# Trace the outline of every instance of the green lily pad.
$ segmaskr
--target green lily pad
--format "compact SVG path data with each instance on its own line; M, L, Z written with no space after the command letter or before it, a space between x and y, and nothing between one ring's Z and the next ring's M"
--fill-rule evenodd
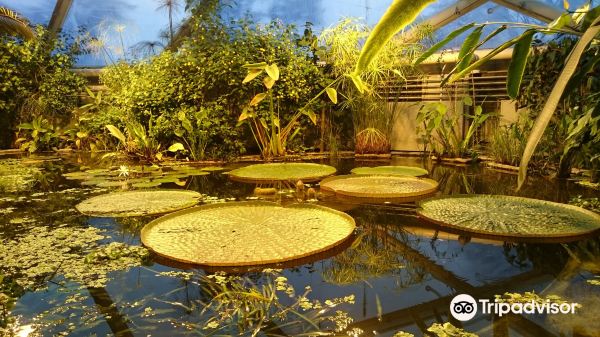
M600 215L576 206L535 199L498 195L455 195L428 199L418 203L420 208L417 212L420 217L436 224L464 231L492 236L524 238L566 238L586 235L600 230Z
M229 172L229 176L233 179L242 181L255 182L289 181L294 182L301 180L304 182L311 182L318 181L325 177L332 175L336 173L336 169L331 166L313 163L268 163L264 164L255 164L236 169Z
M77 210L85 215L108 217L116 217L139 216L166 213L190 207L196 205L202 196L201 194L193 191L173 190L151 190L147 191L138 191L116 192L93 197L82 202L76 206Z
M417 177L426 175L430 172L424 169L419 167L405 166L379 166L375 167L358 167L351 170L352 173L357 174L380 175L390 175L413 176Z
M164 216L149 223L141 230L141 239L144 245L160 255L180 262L212 266L243 266L269 264L292 260L315 254L329 249L341 243L353 233L355 226L354 220L346 214L325 207L309 204L297 204L284 207L278 204L269 202L230 202L199 206Z

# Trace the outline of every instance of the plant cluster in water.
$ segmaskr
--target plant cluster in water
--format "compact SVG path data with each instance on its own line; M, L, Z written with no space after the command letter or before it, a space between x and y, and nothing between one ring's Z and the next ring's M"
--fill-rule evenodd
M100 187L143 188L148 188L160 186L162 184L168 184L173 183L180 186L186 185L187 181L190 176L201 176L210 174L212 172L224 169L220 167L198 167L186 165L162 166L136 166L130 167L122 165L118 167L103 169L90 169L82 171L70 172L62 175L69 180L80 180L82 185L92 185Z
M34 166L24 164L23 161L15 159L4 159L0 161L0 191L7 192L17 192L30 190L36 182L36 177L41 173L40 169Z
M130 267L139 265L148 258L148 251L144 248L115 242L105 245L97 242L105 238L98 229L62 226L51 228L43 226L33 228L26 234L18 236L12 240L4 240L0 246L0 270L3 274L5 282L13 283L24 290L38 290L45 287L45 283L61 275L86 287L96 288L105 286L109 279L108 274L113 271L120 270L125 270Z

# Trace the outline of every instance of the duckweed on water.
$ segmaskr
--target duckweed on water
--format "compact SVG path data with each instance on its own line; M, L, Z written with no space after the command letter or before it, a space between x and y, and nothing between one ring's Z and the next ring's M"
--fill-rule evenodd
M36 176L41 172L39 168L31 166L25 165L20 160L14 159L5 159L0 161L0 192L18 192L30 190L34 185L36 181Z
M109 281L108 274L113 271L125 270L130 267L140 265L148 256L148 251L141 247L134 247L119 243L113 243L106 245L98 245L97 241L104 238L96 228L78 228L62 226L57 228L39 227L34 228L28 233L13 240L3 241L0 247L0 269L7 277L26 290L36 290L44 287L46 282L58 275L62 275L87 287L95 288L104 286Z

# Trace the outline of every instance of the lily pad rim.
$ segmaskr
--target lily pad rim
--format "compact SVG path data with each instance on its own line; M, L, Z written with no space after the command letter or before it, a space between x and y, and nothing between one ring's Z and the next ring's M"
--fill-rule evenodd
M350 174L346 175L341 175L329 177L320 182L320 190L329 191L342 196L365 199L407 199L428 196L434 193L438 190L439 184L437 181L429 178L422 178L411 176L405 176L389 174ZM356 178L361 177L377 177L375 178L389 177L395 179L399 178L406 179L411 179L419 181L423 181L430 184L432 186L424 191L405 193L399 196L399 193L380 193L376 195L373 193L368 193L350 192L343 190L335 189L322 185L332 181Z
M343 212L327 207L313 204L301 203L295 203L287 205L282 205L276 202L264 201L234 201L236 202L214 203L200 205L184 209L164 215L147 223L140 231L139 237L142 244L154 254L162 258L189 265L212 267L248 267L255 266L270 265L303 259L332 249L343 243L353 235L356 229L356 222L353 217ZM255 262L248 261L240 263L210 263L204 264L191 262L188 260L170 256L166 254L158 252L144 242L148 232L156 225L172 218L205 209L234 207L247 206L273 206L281 208L305 208L318 209L335 214L345 219L348 224L352 224L348 234L339 240L315 250L301 254L285 260L278 259L272 260L263 260Z
M594 212L577 206L533 198L506 195L488 194L457 194L453 195L437 196L418 201L416 213L418 217L433 224L466 233L478 234L484 236L492 238L529 239L572 239L591 236L600 232L600 225L595 229L590 231L570 233L565 232L562 234L539 234L527 233L523 234L499 233L494 233L487 231L466 228L428 217L422 213L423 208L421 204L440 199L463 198L474 197L501 197L506 199L521 200L525 200L537 202L563 208L584 214L596 219L600 223L600 215Z
M384 165L380 166L361 166L353 168L350 172L356 175L360 174L363 175L389 175L400 176L419 177L423 177L428 175L431 173L427 169L417 166L395 165ZM415 175L396 173L356 173L355 171L363 169L372 170L376 170L379 168L383 169L398 168L412 170L421 172L423 174Z

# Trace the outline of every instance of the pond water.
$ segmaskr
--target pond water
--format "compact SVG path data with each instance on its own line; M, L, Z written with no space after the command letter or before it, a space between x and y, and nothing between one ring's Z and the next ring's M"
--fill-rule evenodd
M356 220L357 232L354 241L317 257L316 261L305 260L294 266L285 265L281 273L300 295L308 285L312 290L307 297L321 301L354 295L354 303L341 304L337 309L347 312L352 320L349 327L361 329L363 336L391 336L399 330L420 336L434 322L450 322L480 336L600 336L600 294L600 286L590 283L600 271L600 237L594 237L567 243L511 243L444 232L426 225L416 217L414 204L355 204L328 197L318 203L346 212ZM27 329L35 326L43 336L65 335L78 336L157 336L210 335L204 327L211 314L203 311L203 305L211 300L196 276L213 274L213 270L192 269L151 257L144 265L109 273L107 281L96 287L85 286L64 276L70 269L77 270L79 264L67 261L51 270L31 276L31 284L15 284L9 276L20 272L17 266L0 266L0 290L15 297L10 316L0 307L0 324L16 319L11 324ZM51 244L35 247L35 228L99 229L104 237L99 243L120 242L135 246L140 245L139 231L143 225L155 217L127 218L96 218L78 214L74 206L84 199L121 188L81 184L87 180L69 180L62 174L124 164L115 160L111 163L87 156L70 155L58 157L20 158L18 173L26 173L22 167L35 168L35 173L10 188L0 188L0 241L7 246L34 232L30 248L24 247L20 254L28 254L28 248L40 256L62 254L63 247ZM517 195L566 203L575 196L593 197L598 193L569 181L559 181L541 177L531 178L521 192L515 193L516 176L475 165L463 167L437 165L414 158L395 157L389 160L373 161L357 161L353 159L323 160L318 162L335 166L341 175L358 166L407 165L426 167L440 184L440 194L477 193ZM544 295L554 294L583 305L575 315L509 315L500 318L480 313L468 322L455 321L449 314L449 303L455 294L466 293L478 298L490 298L506 292L524 293L529 291ZM254 184L233 181L220 171L213 171L208 174L164 182L161 187L194 190L211 197L206 201L218 201L254 199ZM238 271L237 275L251 280L256 285L265 284L268 276L257 271ZM293 327L284 324L276 328L280 335L299 335ZM295 195L291 193L276 195L277 202L295 202ZM96 269L94 263L83 268ZM246 164L234 164L227 169ZM14 160L5 156L1 160Z

